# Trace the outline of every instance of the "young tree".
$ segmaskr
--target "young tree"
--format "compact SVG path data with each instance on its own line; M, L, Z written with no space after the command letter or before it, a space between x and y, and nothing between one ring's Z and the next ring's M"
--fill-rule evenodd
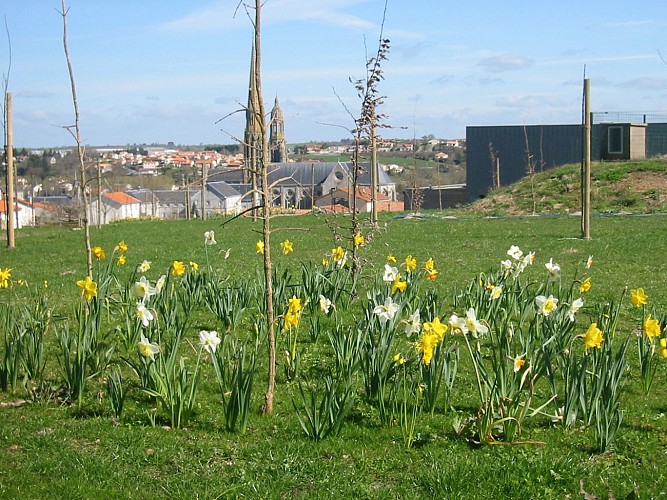
M77 151L79 179L78 188L80 195L80 208L81 220L83 224L85 244L87 259L87 265L88 275L92 278L93 269L92 260L92 252L90 240L89 211L88 195L86 189L86 172L84 160L85 153L81 138L80 127L79 111L76 88L73 69L69 53L67 34L67 17L68 9L66 5L66 0L61 0L61 14L63 21L63 43L70 81L75 118L75 124L63 127L72 134L76 142L77 147Z

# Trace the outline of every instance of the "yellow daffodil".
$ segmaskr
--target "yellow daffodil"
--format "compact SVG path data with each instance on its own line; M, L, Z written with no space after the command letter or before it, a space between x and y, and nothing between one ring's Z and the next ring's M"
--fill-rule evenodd
M100 246L96 246L91 249L91 251L93 255L96 259L101 260L105 259L106 255L104 249Z
M433 355L434 350L440 341L437 335L433 333L428 333L424 331L422 335L415 345L415 349L422 355L422 361L424 365L429 365Z
M393 361L397 364L401 365L405 364L406 360L405 359L400 352L393 357Z
M646 337L650 339L654 337L660 336L661 332L661 328L658 319L651 319L651 315L648 315L644 321L643 328L643 332Z
M355 248L360 246L364 244L365 240L364 236L359 232L358 231L354 237L354 242Z
M590 291L592 285L591 283L591 279L592 278L588 277L582 281L580 285L580 293L585 293L589 291Z
M597 327L597 323L592 323L589 327L587 331L584 336L584 341L586 350L593 347L597 348L601 348L601 345L604 339L603 336L603 332Z
M441 341L448 328L446 324L441 323L439 317L435 317L431 322L424 322L422 325L423 332L428 334L432 334L436 336L438 340L438 342Z
M426 273L427 273L426 276L427 280L432 281L434 281L438 276L438 271L436 270L427 270Z
M264 254L265 245L263 241L257 241L255 245L255 249L256 253L260 254Z
M435 270L435 266L433 258L429 258L424 264L426 271L433 271Z
M396 258L395 256L390 254L391 255L388 255L386 259L387 263L396 263Z
M97 284L87 275L86 278L82 280L77 281L76 285L82 289L82 293L86 301L90 300L97 295Z
M198 263L194 262L195 261L191 261L189 262L189 266L191 270L191 271L196 272L198 271L199 267Z
M291 296L293 297L288 300L288 311L294 313L298 313L300 312L302 308L301 303L301 299L296 297L297 296Z
M293 243L289 240L285 240L279 245L281 245L281 249L284 255L286 255L292 252L293 250Z
M630 299L631 303L638 307L642 305L646 305L648 302L648 297L644 292L643 288L639 288L635 290L631 290L631 294Z
M330 263L328 259L324 258L322 260L322 266L324 267L328 267Z
M400 274L399 273L393 281L392 280L391 288L391 292L392 294L396 293L396 291L404 292L405 291L407 286L407 281L403 280Z
M525 363L525 360L523 359L524 355L520 355L513 358L513 366L514 364L513 370L515 373L521 370L521 369Z
M407 273L409 273L415 270L417 266L417 262L415 258L411 256L413 255L408 255L405 260L405 268Z
M296 328L298 327L299 319L299 314L297 313L292 312L288 311L284 316L284 330L287 330L292 327Z
M186 273L186 267L182 261L174 261L171 267L171 271L172 275L179 277Z
M0 288L8 288L9 284L9 281L11 277L11 269L9 268L3 268L5 269L0 268Z
M123 253L127 251L128 249L128 247L126 243L122 240L116 245L115 250L116 251Z
M331 258L334 262L338 263L344 259L345 253L344 249L340 246L337 247L331 250Z
M117 261L116 262L118 266L122 266L126 264L126 256L123 254L122 254L117 257Z
M667 338L661 338L659 343L658 350L659 355L664 358L667 358Z

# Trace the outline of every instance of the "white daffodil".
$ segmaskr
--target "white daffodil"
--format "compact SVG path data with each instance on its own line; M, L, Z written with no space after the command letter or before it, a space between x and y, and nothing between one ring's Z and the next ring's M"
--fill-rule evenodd
M135 295L144 301L149 298L153 295L155 295L156 291L154 287L152 287L148 279L144 276L142 276L139 281L134 283L134 291Z
M452 333L457 333L468 334L468 327L465 318L459 318L456 314L452 314L449 320L450 330L451 328Z
M141 322L144 327L147 327L154 318L154 316L150 310L146 308L143 302L138 302L136 308L136 313L137 317Z
M594 256L590 255L589 256L586 263L586 268L589 269L592 267L593 263L593 257Z
M391 283L395 281L398 274L398 269L395 267L390 266L389 264L385 264L385 269L383 277L383 281L387 283Z
M153 360L155 355L159 353L160 349L157 344L153 344L145 337L143 333L141 333L141 338L139 344L138 342L138 347L140 354Z
M166 281L166 275L162 275L157 281L155 287L155 294L159 294L163 288Z
M386 297L384 304L376 306L373 311L374 314L378 315L379 319L382 323L392 320L399 309L399 305L392 301L391 297Z
M490 291L490 295L489 300L493 300L498 299L501 295L503 290L502 286L493 286Z
M553 295L548 296L540 295L535 298L535 302L537 306L540 313L546 317L548 316L557 309L558 299L553 297Z
M570 320L570 321L574 322L575 320L575 315L578 311L583 306L584 302L582 298L579 298L572 302L572 303L568 311L568 316Z
M559 265L555 263L553 263L553 257L552 259L551 257L549 262L545 264L545 266L549 274L549 281L556 281L559 277L561 269Z
M332 307L332 303L331 300L322 295L319 295L319 304L321 312L325 314L326 315L328 315L331 307Z
M140 264L139 264L137 268L137 272L141 273L145 273L149 270L151 266L151 262L145 260Z
M486 334L489 328L477 320L474 308L470 308L466 313L465 322L469 332L473 334L473 336L477 337L477 334Z
M209 231L204 232L205 239L205 244L208 245L214 245L217 243L215 239L215 234L213 230Z
M420 312L417 308L408 318L406 322L405 332L408 337L415 332L415 334L420 332L421 328Z
M503 271L507 271L511 270L512 266L512 261L508 259L501 261L501 267Z
M199 343L201 347L205 350L210 353L215 353L218 345L220 344L221 340L218 336L217 331L207 331L203 330L199 332Z
M507 252L507 254L516 260L520 260L523 255L523 252L518 246L514 245L513 244Z

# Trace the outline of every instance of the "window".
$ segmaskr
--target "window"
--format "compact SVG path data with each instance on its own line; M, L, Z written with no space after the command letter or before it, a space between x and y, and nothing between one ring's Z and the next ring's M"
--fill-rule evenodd
M609 126L608 129L608 153L613 153L618 154L623 153L623 128L620 126Z

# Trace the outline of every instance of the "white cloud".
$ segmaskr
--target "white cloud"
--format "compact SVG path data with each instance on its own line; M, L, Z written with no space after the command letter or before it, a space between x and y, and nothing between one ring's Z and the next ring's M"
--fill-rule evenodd
M262 11L262 23L275 24L293 21L311 22L348 28L377 29L377 24L366 20L358 16L347 14L343 10L351 6L368 2L368 0L320 0L316 1L290 0L274 0L265 4ZM248 15L254 17L254 10L248 9L247 13L243 5L236 9L239 2L226 0L217 2L207 7L193 11L192 13L163 25L162 29L169 31L186 32L219 31L233 27L248 27Z
M558 106L562 103L560 99L553 97L534 95L507 95L498 99L496 103L499 107L518 108L535 108L547 106Z
M478 65L483 67L487 71L494 73L523 69L532 65L533 61L523 56L510 54L502 54L481 60Z

